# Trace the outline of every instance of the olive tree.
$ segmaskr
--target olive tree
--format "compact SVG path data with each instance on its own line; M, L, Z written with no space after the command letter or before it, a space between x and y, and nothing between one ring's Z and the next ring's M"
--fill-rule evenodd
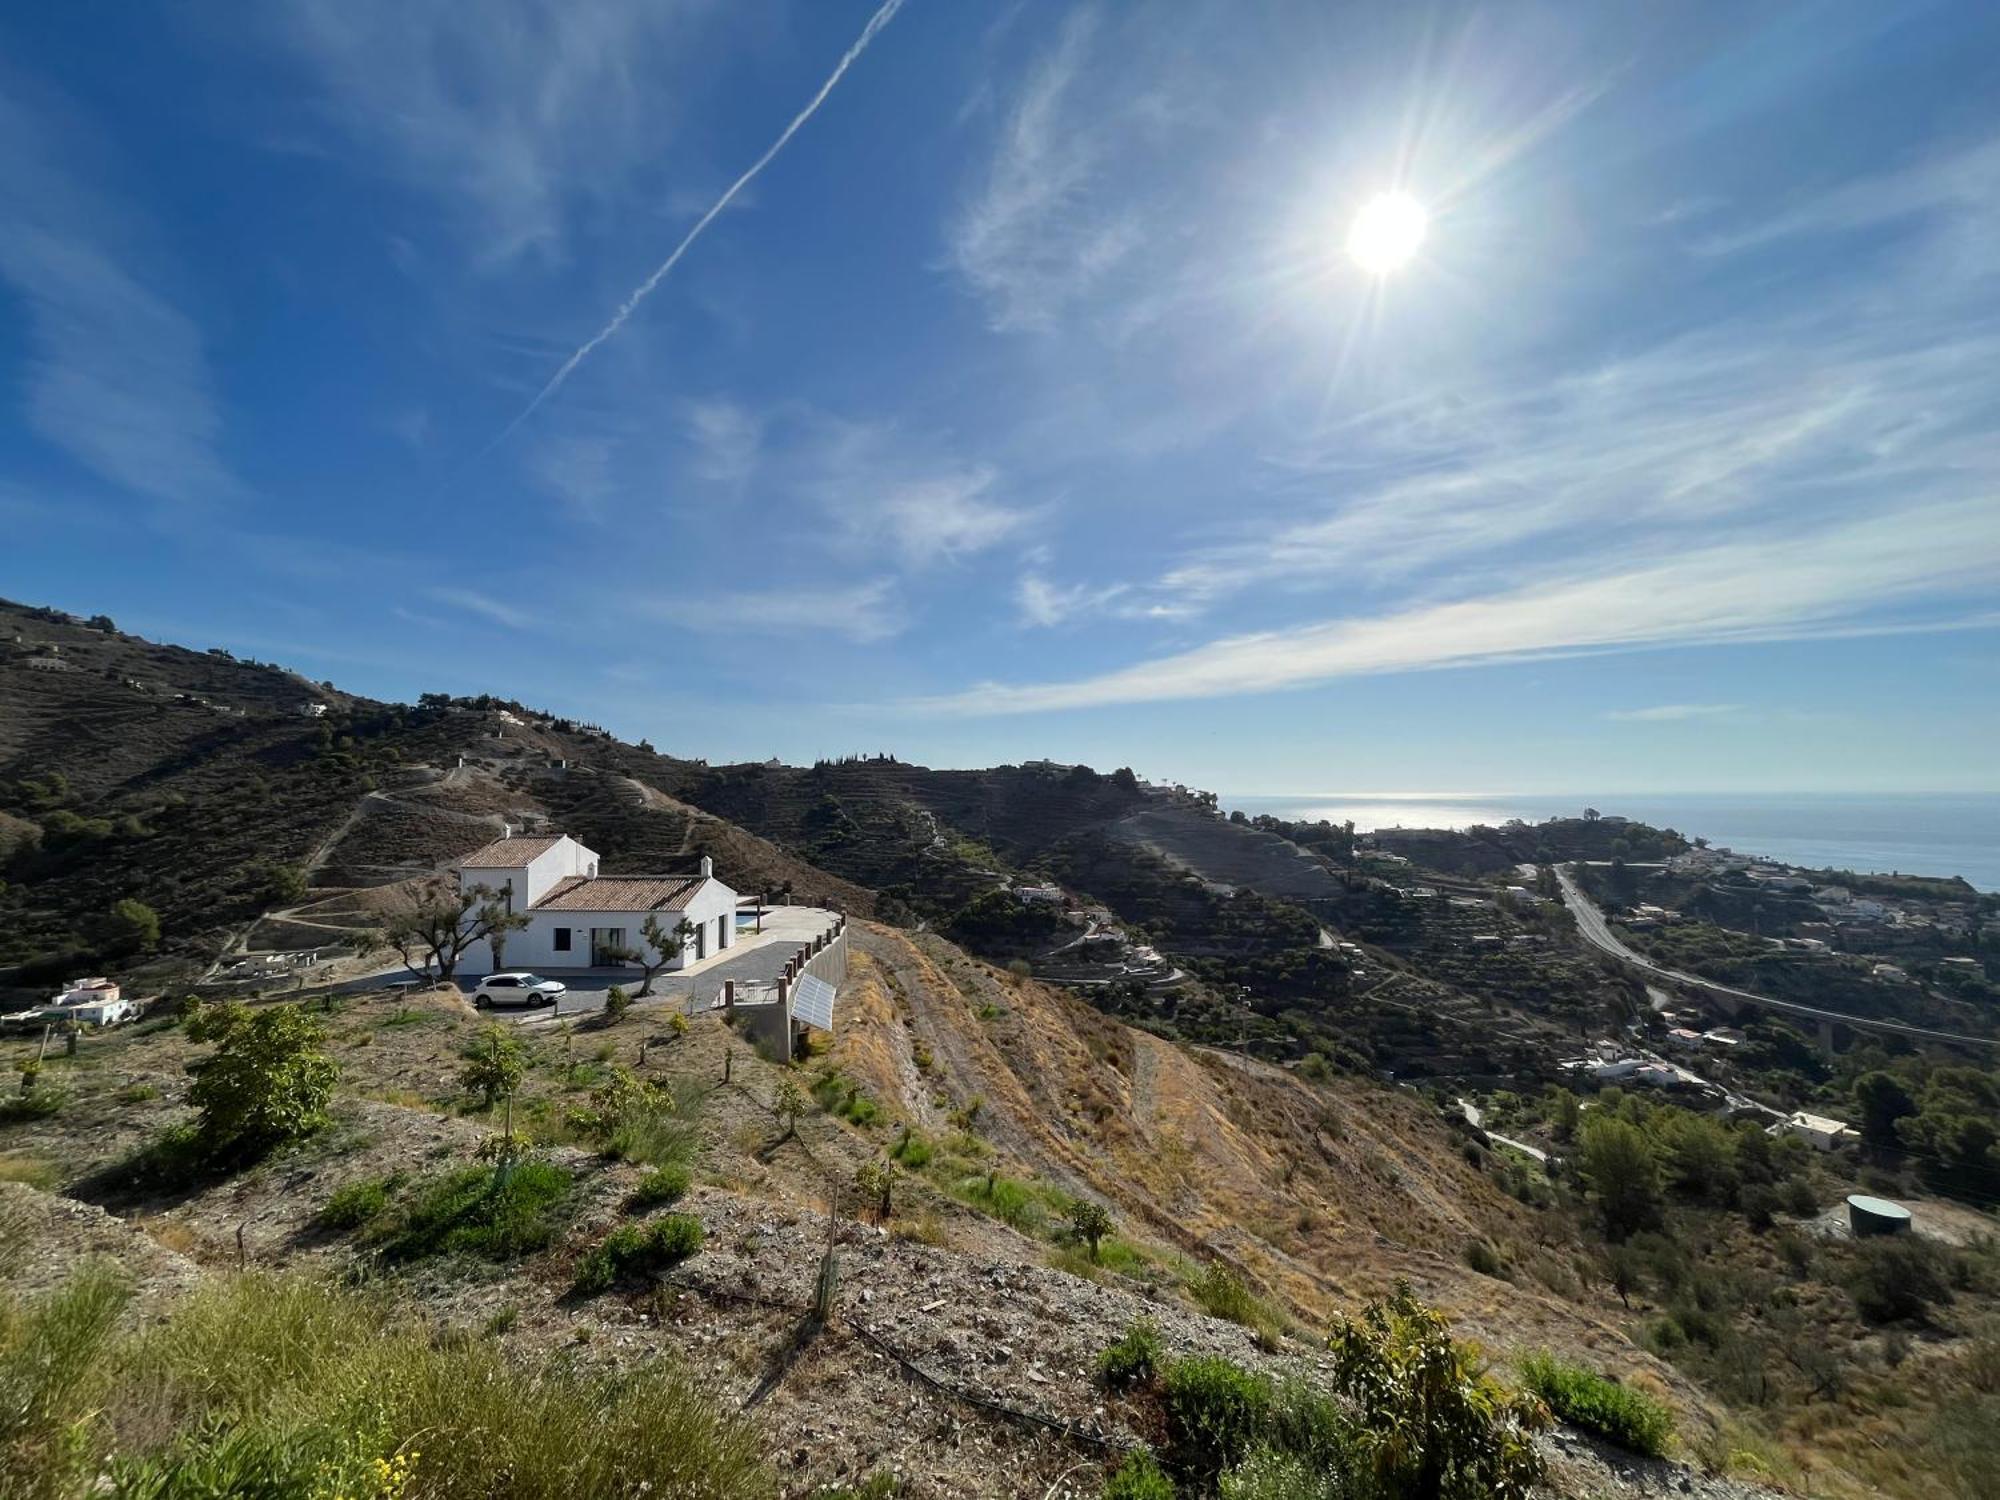
M427 972L434 966L441 981L450 982L467 948L482 940L492 940L497 958L506 933L526 927L527 916L510 911L502 894L484 885L456 891L432 891L420 896L388 919L383 928L383 939L399 953L412 971Z

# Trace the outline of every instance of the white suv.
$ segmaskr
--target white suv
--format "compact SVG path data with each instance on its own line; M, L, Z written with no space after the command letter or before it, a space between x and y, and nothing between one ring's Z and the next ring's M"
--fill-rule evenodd
M529 972L517 971L491 975L478 986L473 995L474 1006L509 1005L542 1006L555 1004L566 992L566 985L559 981L541 978Z

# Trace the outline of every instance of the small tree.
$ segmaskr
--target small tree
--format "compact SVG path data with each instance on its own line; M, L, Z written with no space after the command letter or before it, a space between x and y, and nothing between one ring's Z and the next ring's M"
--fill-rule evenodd
M1525 1500L1544 1472L1533 1435L1551 1424L1548 1410L1539 1400L1506 1389L1480 1366L1476 1350L1451 1338L1444 1317L1418 1300L1407 1282L1399 1281L1390 1299L1370 1305L1359 1319L1338 1318L1327 1343L1334 1360L1334 1384L1361 1413L1356 1446L1372 1469L1381 1494L1412 1500Z
M1648 1140L1638 1128L1617 1119L1593 1118L1582 1131L1581 1173L1597 1195L1607 1235L1617 1241L1657 1221L1662 1201L1659 1165Z
M460 1073L460 1087L482 1094L485 1108L491 1109L503 1098L511 1096L517 1089L525 1073L526 1063L518 1040L510 1028L490 1024Z
M773 1111L785 1125L784 1138L788 1138L796 1132L797 1122L805 1107L804 1096L794 1080L787 1078L781 1081L774 1096L772 1107Z
M1070 1211L1069 1220L1071 1231L1087 1244L1090 1257L1093 1263L1098 1259L1101 1239L1112 1232L1113 1226L1110 1215L1102 1205L1091 1199L1079 1199Z
M640 929L642 943L634 956L643 973L643 981L638 993L639 998L651 997L655 975L676 960L684 950L686 942L695 929L686 918L679 919L671 928L665 927L656 911L647 915Z
M234 1002L197 1008L184 1027L191 1041L214 1044L215 1052L200 1065L188 1098L199 1113L194 1138L203 1158L223 1164L253 1160L279 1145L314 1133L329 1122L328 1107L340 1071L337 1063L320 1050L324 1032L318 1020L297 1006L277 1006L253 1012Z
M633 1000L621 986L613 985L607 991L604 1008L604 1012L607 1024L617 1024L623 1020L632 1007Z
M473 944L527 926L527 917L510 911L501 895L488 887L478 886L454 892L431 892L391 917L383 929L384 940L395 949L413 971L426 972L434 965L441 981L450 982L466 949Z
M891 1216L893 1205L893 1183L896 1171L893 1161L885 1160L880 1162L871 1161L863 1163L856 1171L855 1178L857 1188L862 1197L872 1205L878 1221L886 1223Z
M150 951L157 947L161 936L161 922L155 910L141 901L127 898L114 903L104 921L102 930L106 945L119 954Z

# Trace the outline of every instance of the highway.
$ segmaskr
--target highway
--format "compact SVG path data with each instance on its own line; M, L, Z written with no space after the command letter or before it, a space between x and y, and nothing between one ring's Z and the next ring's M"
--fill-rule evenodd
M1627 947L1611 932L1603 914L1576 885L1568 869L1558 866L1555 871L1561 894L1585 940L1603 952L1646 973L1779 1012L1870 1030L1976 1047L2000 1048L2000 1038L1975 1036L1936 1030L1894 1021L1861 1016L1768 997L1662 966Z

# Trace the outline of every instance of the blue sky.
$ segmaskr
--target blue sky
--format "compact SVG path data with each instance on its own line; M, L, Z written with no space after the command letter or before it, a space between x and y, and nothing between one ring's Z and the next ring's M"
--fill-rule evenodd
M498 691L711 760L890 748L936 765L1075 758L1243 793L1343 789L2000 789L2000 10L1980 5L1339 6L1316 3L1053 4L308 0L150 8L106 2L15 9L0 31L0 594L114 616L126 629L278 661L374 695ZM1413 264L1371 277L1343 249L1358 207L1386 189L1409 192L1432 220Z

